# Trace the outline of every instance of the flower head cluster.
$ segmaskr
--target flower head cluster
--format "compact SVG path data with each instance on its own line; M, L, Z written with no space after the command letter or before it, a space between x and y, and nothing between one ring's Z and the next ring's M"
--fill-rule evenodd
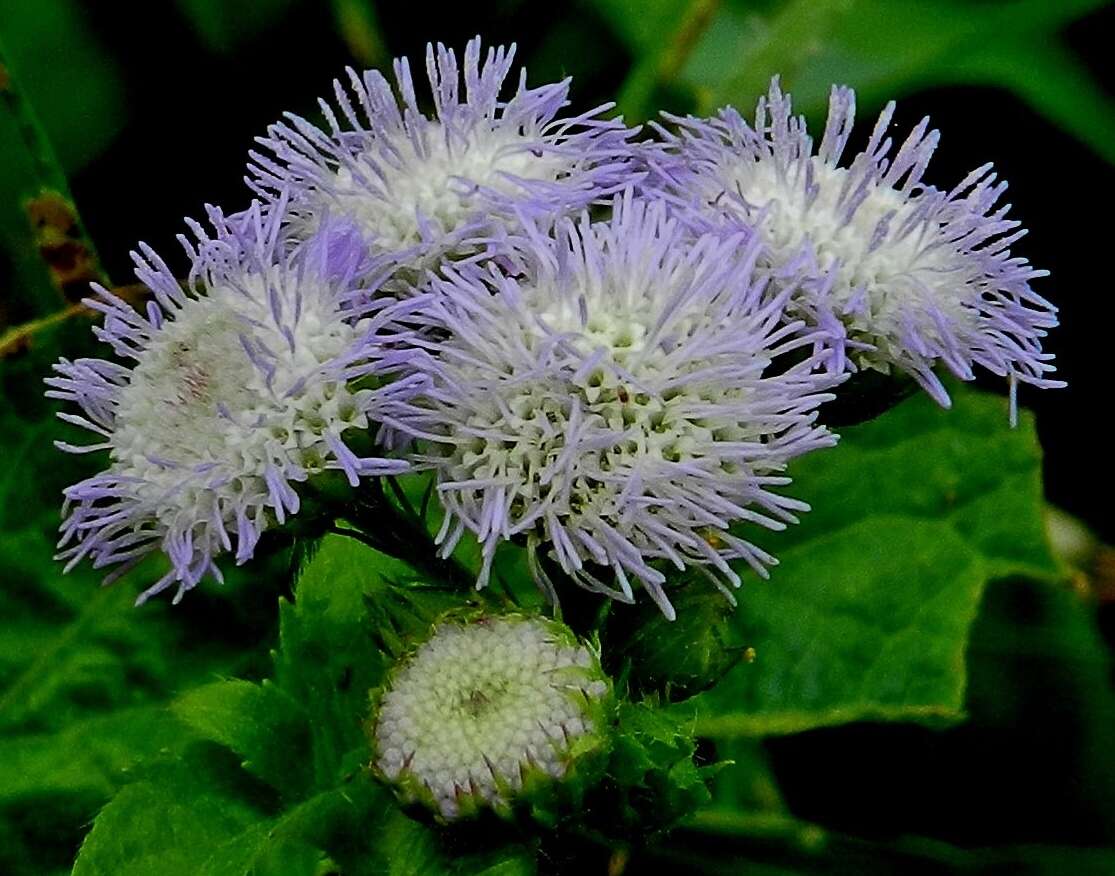
M368 429L380 410L409 394L415 380L397 380L378 387L379 378L397 371L409 355L405 342L411 333L398 322L422 303L418 298L401 303L353 297L345 280L323 277L320 266L279 255L278 222L264 221L257 206L233 223L213 210L214 234L195 225L196 244L183 239L192 267L184 284L148 246L134 256L137 277L155 296L142 313L102 288L90 305L106 315L97 335L131 366L101 359L62 360L48 394L77 404L83 413L62 415L99 437L93 445L65 448L77 452L108 450L108 469L67 489L61 553L71 565L88 556L97 568L124 562L125 568L160 547L173 566L141 599L177 583L179 597L208 573L221 577L213 558L231 551L241 563L251 556L260 533L299 511L299 497L292 485L326 469L340 469L354 485L361 476L405 470L401 459L360 458L345 443L350 434Z
M788 460L834 440L815 420L832 381L817 372L816 336L782 317L791 288L773 295L751 273L760 249L753 236L711 234L693 239L662 202L640 201L629 194L615 201L609 222L565 221L549 236L528 223L516 246L526 273L511 277L494 266L453 269L435 283L432 308L452 334L432 355L411 362L430 382L424 425L421 412L404 425L433 440L425 463L436 467L439 494L447 514L439 538L448 553L467 528L483 543L482 586L499 541L517 537L548 545L551 559L580 585L631 602L636 581L672 616L662 565L710 567L718 581L740 584L729 559L743 559L760 573L775 560L728 528L740 520L780 529L806 506L771 489L789 482L784 473ZM542 563L535 564L536 578L549 589ZM788 363L772 372L772 361L781 357Z
M1062 385L1047 376L1054 368L1039 341L1056 322L1055 308L1030 288L1030 280L1045 275L1009 251L1024 232L999 203L1006 187L985 164L947 192L923 184L922 177L939 138L924 119L895 151L887 134L895 106L890 103L879 118L863 151L841 164L853 127L856 100L850 88L833 87L824 135L816 152L803 118L792 116L790 97L782 93L776 77L766 98L760 99L753 128L731 107L710 120L667 117L677 125L677 133L662 131L667 149L648 152L657 171L654 181L700 229L722 225L752 229L766 245L761 261L777 277L808 271L812 279L799 285L790 310L814 324L839 328L831 342L830 368L898 369L912 376L939 403L948 407L948 395L934 368L941 364L962 380L971 380L976 364L1011 380L1046 387Z
M538 618L493 615L466 622L446 619L436 626L430 639L396 670L379 697L371 732L375 750L375 769L409 801L422 801L447 821L476 811L481 807L506 810L516 796L556 779L565 779L590 756L605 749L609 740L608 707L612 690L595 654L561 624Z
M628 184L632 175L628 141L631 134L619 121L600 118L609 104L569 118L559 115L568 102L569 80L528 89L524 70L510 99L499 98L513 64L514 48L490 48L482 60L479 37L467 44L461 69L454 53L442 46L427 48L426 68L433 99L433 115L423 113L407 59L397 60L394 71L399 98L384 75L372 69L361 77L348 70L349 88L334 83L335 106L319 102L329 128L325 132L295 114L272 126L260 142L271 154L253 153L254 188L266 199L291 191L286 220L291 240L311 240L320 235L344 238L347 252L362 243L365 265L408 268L411 276L445 258L461 259L495 253L518 212L545 219L579 210Z
M820 407L850 370L909 373L943 406L949 403L940 370L971 380L977 367L1035 386L1059 386L1041 339L1056 320L1054 307L1029 288L1039 272L1009 250L1023 233L999 203L1006 187L984 166L946 192L921 182L938 137L923 121L896 150L886 134L894 106L886 108L863 151L844 161L854 119L854 93L835 87L818 149L775 79L751 126L732 108L709 120L669 117L675 129L643 144L605 107L566 116L569 80L528 88L524 73L506 95L515 47L482 50L477 37L460 59L441 45L426 52L432 106L425 110L407 60L396 61L393 84L376 70L335 83L333 104L321 100L324 128L290 113L261 139L249 182L263 201L231 217L211 209L212 233L193 223L189 276L181 282L148 247L136 259L139 279L155 296L141 313L101 289L93 305L106 315L100 334L123 362L88 359L59 362L50 393L82 408L65 417L97 434L96 444L66 449L108 451L107 469L67 490L61 549L67 561L128 566L158 548L173 566L144 596L178 584L178 596L216 568L220 553L248 560L261 534L299 511L298 484L332 468L352 482L417 466L433 469L445 520L437 542L447 556L468 532L482 544L478 586L487 583L499 544L525 544L535 581L556 601L555 575L628 603L643 589L670 619L669 575L694 566L730 597L744 564L762 576L776 560L750 540L759 527L782 528L808 506L782 493L791 460L836 440L818 420Z

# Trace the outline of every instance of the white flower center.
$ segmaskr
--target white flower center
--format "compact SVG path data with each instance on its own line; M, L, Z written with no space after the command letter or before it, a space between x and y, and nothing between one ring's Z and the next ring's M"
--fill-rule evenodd
M476 213L479 207L474 196L477 186L510 196L522 188L514 179L557 181L568 164L559 157L531 150L537 138L501 128L473 130L467 142L448 138L441 123L431 122L425 132L423 155L406 138L396 142L398 166L388 167L387 178L383 181L369 165L361 175L385 192L389 206L367 195L365 188L346 166L339 169L334 182L341 212L354 218L386 250L404 249L422 242L420 219L434 223L443 234L451 234Z
M822 271L837 266L832 293L835 312L844 316L849 329L862 333L885 350L887 339L902 336L904 315L921 311L940 311L952 323L973 324L978 315L970 305L971 290L965 260L955 258L950 247L926 247L938 241L921 222L910 233L898 234L915 209L915 202L888 186L873 186L846 222L846 206L841 205L843 189L849 182L849 169L830 166L815 157L810 159L818 194L811 203L805 191L803 165L781 176L773 160L723 162L716 177L723 191L740 194L752 208L743 213L752 220L765 208L767 212L761 229L776 260L794 257L806 242L811 244ZM890 229L881 243L874 238L882 222ZM709 192L710 202L721 192ZM923 331L928 323L919 319Z
M609 690L595 655L550 621L512 618L485 618L465 625L443 622L394 677L381 701L374 729L378 769L392 782L416 781L430 794L444 818L456 817L464 794L498 805L506 788L519 789L526 774L536 770L557 779L567 771L572 746L583 736L604 732L594 724L592 703L602 700Z
M184 473L213 467L212 483L229 492L265 492L262 480L268 464L280 458L293 461L311 474L322 469L328 452L323 433L367 425L356 394L324 366L354 342L357 330L323 309L327 302L305 295L301 317L289 325L290 337L276 323L259 277L251 296L225 288L212 289L208 296L190 299L154 335L118 396L112 445L114 467L144 480L152 498L182 482ZM189 498L165 496L170 508ZM254 363L245 345L253 348Z
M569 333L568 344L576 351L575 363L603 350L599 366L576 376L572 367L539 379L509 381L501 401L486 394L473 400L475 411L466 424L476 437L449 450L453 460L448 480L490 480L515 486L510 515L514 519L549 496L568 496L566 512L574 517L585 512L615 520L624 512L616 477L658 463L690 462L730 477L738 467L714 451L716 441L742 441L764 432L764 422L745 423L736 414L742 401L740 390L724 385L724 380L697 381L683 389L661 388L664 381L716 363L676 354L688 345L692 331L702 324L704 313L683 313L671 323L670 331L652 338L662 304L650 297L603 288L585 294L586 317L551 288L527 290L537 300L543 321L555 333ZM579 419L612 439L574 459L565 459L574 398L579 404ZM546 343L547 333L536 325L524 336L529 345ZM640 307L616 309L615 302L634 299Z

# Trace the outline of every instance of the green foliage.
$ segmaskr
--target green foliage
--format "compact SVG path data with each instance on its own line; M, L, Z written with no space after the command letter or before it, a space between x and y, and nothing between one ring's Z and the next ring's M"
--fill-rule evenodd
M183 732L164 707L168 696L230 668L250 669L251 658L240 645L203 635L188 625L189 617L160 602L133 608L137 587L133 577L110 588L99 589L97 574L81 568L65 578L52 556L51 540L35 529L19 529L0 533L0 554L6 563L5 586L0 589L0 611L6 620L0 631L0 830L20 839L0 845L0 871L13 874L39 873L38 849L49 848L69 859L85 824L143 760L178 748ZM235 615L237 609L228 601L200 595L197 607Z
M228 789L230 774L224 761L209 760L192 750L179 764L167 763L148 770L149 779L127 785L99 815L84 843L74 868L76 876L160 874L174 876L201 873L213 844L220 846L251 822L253 810Z
M1061 585L1013 579L992 583L973 627L966 661L971 680L965 699L969 722L934 736L914 751L909 743L919 735L908 733L874 751L873 763L858 764L854 771L865 789L848 788L834 776L816 775L815 783L835 788L812 796L835 799L844 824L856 824L855 808L890 807L896 800L872 801L880 782L910 782L918 794L933 796L933 789L916 783L916 776L939 772L938 782L946 788L966 787L972 799L952 799L945 816L929 821L936 829L967 837L971 822L991 810L997 815L989 823L1026 839L984 848L962 848L945 841L914 835L870 842L794 816L783 802L762 740L738 738L716 742L717 755L731 762L715 778L712 803L670 838L668 849L699 872L722 872L724 856L702 858L709 834L717 836L723 854L745 856L748 872L833 873L955 872L1108 873L1115 862L1115 853L1103 848L1075 848L1056 844L1065 827L1097 818L1096 834L1108 837L1115 828L1115 777L1110 769L1109 730L1115 720L1115 694L1110 683L1111 657L1097 631L1090 607ZM814 764L833 752L822 748L834 739L853 740L853 727L800 736L783 761L809 756ZM896 761L906 757L927 758L930 762L880 780ZM810 753L810 746L821 746L823 754ZM803 807L817 811L816 801Z
M739 664L716 688L701 697L700 732L712 736L784 734L822 725L869 719L913 720L934 723L959 719L963 709L965 641L986 581L1014 574L1051 578L1059 572L1047 548L1043 526L1039 450L1030 417L1014 431L1007 426L1005 403L997 398L957 388L952 411L941 411L927 398L916 396L873 422L844 430L839 447L805 458L794 470L796 494L814 506L799 525L760 541L781 560L769 581L748 580L742 591L736 617L742 639L756 650L755 660Z
M608 778L602 793L609 799L596 805L605 810L616 812L616 822L610 829L621 834L626 831L636 838L670 827L680 818L692 812L711 800L707 780L719 766L698 766L694 759L696 754L695 725L692 710L684 707L665 709L652 699L639 702L622 702L619 707L615 747L608 766Z
M595 0L594 5L631 51L634 62L619 103L626 116L638 120L654 115L661 88L679 87L689 93L689 107L704 115L730 103L748 115L774 73L781 73L801 112L821 116L833 82L856 87L862 105L874 106L927 86L976 83L1007 89L1110 160L1115 160L1115 104L1085 67L1062 43L1058 31L1106 4L1101 0L1062 2L1022 0L1000 3L977 3L960 0L917 0L902 3L900 15L890 0L785 0L781 2L705 4L697 0L660 0L648 6L633 0ZM704 6L716 7L714 16Z
M155 758L99 815L78 859L74 874L260 874L323 874L341 867L346 874L531 873L533 858L522 847L504 842L484 853L446 848L444 836L401 813L391 794L374 783L367 766L371 756L365 731L369 690L381 683L387 658L378 646L369 610L388 598L389 580L399 573L399 564L346 536L327 536L299 576L294 601L280 601L280 645L274 656L274 678L258 684L234 679L191 690L172 705L182 734L195 741L186 748L187 764ZM394 611L394 618L423 618L426 595L420 592L419 606L410 612Z
M380 556L352 538L336 536L327 538L299 577L295 601L280 601L280 646L275 656L275 683L284 694L300 704L308 716L312 734L309 760L316 788L331 788L342 776L342 763L349 752L362 750L366 742L361 722L366 711L368 691L381 682L385 666L366 616L365 594L382 585L375 566Z
M200 736L224 746L246 759L241 764L248 772L280 791L286 798L297 799L312 786L311 763L304 757L310 746L310 731L305 712L299 704L267 679L261 684L238 680L227 680L200 687L186 694L173 703L172 712Z

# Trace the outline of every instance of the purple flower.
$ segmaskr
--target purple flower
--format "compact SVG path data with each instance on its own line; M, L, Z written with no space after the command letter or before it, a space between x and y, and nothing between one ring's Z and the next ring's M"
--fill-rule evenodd
M814 334L781 319L792 286L772 295L751 274L760 246L742 234L712 234L694 239L661 202L643 202L628 193L615 199L611 221L564 220L548 235L525 218L515 249L526 273L508 277L493 264L446 267L444 278L434 279L430 316L442 319L452 336L413 362L432 389L401 428L428 442L416 461L434 467L446 517L438 540L447 555L467 529L482 543L483 567L477 586L484 586L497 544L513 537L527 541L536 580L553 598L552 585L536 553L540 546L578 585L630 603L637 581L671 618L664 567L701 567L724 591L741 580L728 561L741 558L760 574L776 560L728 527L739 522L780 529L807 505L773 491L790 482L784 473L788 460L835 440L814 420L835 378L818 373ZM772 370L774 358L796 363Z
M360 231L371 263L413 268L413 277L445 258L481 258L498 252L509 223L520 211L537 218L570 214L615 192L629 181L628 131L619 120L600 118L612 103L573 117L558 116L568 103L569 80L527 89L523 70L510 100L499 99L516 48L490 48L482 63L479 37L468 42L461 71L453 51L429 45L425 62L433 97L433 116L422 113L407 59L396 60L394 67L399 99L384 75L373 69L360 76L348 69L348 87L334 82L334 105L319 100L327 131L289 113L259 141L271 155L252 152L252 187L268 201L278 192L293 192L285 220L287 233L295 243L315 237L328 219Z
M411 376L373 388L404 365L410 332L397 322L423 303L421 297L400 302L354 294L352 277L323 276L323 264L280 256L278 219L264 220L258 205L230 220L212 208L213 236L192 222L196 244L180 236L191 264L184 283L146 244L133 254L138 278L155 296L142 313L99 286L89 305L105 314L104 326L94 330L122 361L84 359L59 361L47 395L77 403L82 413L61 415L98 436L91 446L59 445L72 452L109 451L106 470L66 489L60 551L70 567L88 556L98 568L122 563L125 570L160 548L170 560L171 570L140 597L140 602L177 582L176 601L208 573L221 579L214 557L232 551L238 563L250 559L262 531L299 512L299 497L293 486L327 469L340 469L354 486L361 477L404 470L407 463L397 459L361 458L345 443L349 433L370 428L378 413L414 391L423 378Z
M753 128L731 107L709 120L666 116L678 126L675 134L660 128L666 148L645 151L644 159L656 168L651 185L666 193L697 230L719 227L754 229L766 247L759 260L774 276L774 282L810 271L814 279L798 286L790 312L835 332L828 366L833 369L898 369L911 375L940 405L949 406L948 394L934 369L941 363L959 379L972 380L976 364L1010 380L1012 391L1018 381L1045 388L1064 385L1046 376L1055 369L1040 340L1057 323L1055 307L1031 289L1030 280L1045 275L1009 249L1025 233L999 203L1006 187L985 164L948 192L924 185L921 179L939 138L923 119L895 152L887 132L895 105L890 103L877 121L866 148L842 166L841 159L852 130L855 102L852 89L833 87L824 135L816 152L803 118L792 116L790 99L773 79L768 97L759 101Z

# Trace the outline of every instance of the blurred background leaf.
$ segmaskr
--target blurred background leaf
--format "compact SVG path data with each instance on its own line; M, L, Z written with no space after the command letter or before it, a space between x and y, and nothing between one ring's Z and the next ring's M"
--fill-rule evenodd
M21 88L39 116L64 170L72 174L104 149L120 131L126 119L126 107L124 73L104 48L97 34L91 29L84 5L70 0L42 0L34 3L8 2L0 4L0 33ZM5 169L12 157L4 153Z
M181 11L208 49L217 53L227 53L235 50L241 42L250 39L272 27L298 0L176 0Z
M1115 161L1115 103L1061 41L1059 34L1066 26L1105 5L1105 0L1012 0L980 3L969 0L909 0L899 6L889 0L722 0L656 0L648 5L634 0L593 0L598 9L632 53L634 63L621 92L620 107L628 118L641 121L654 115L663 90L685 93L680 109L706 114L731 103L748 116L776 72L793 93L798 110L817 117L823 113L831 84L842 83L856 88L861 103L870 107L932 85L981 84L1007 89L1111 161Z
M104 149L121 128L124 120L124 96L120 70L100 48L84 20L78 5L67 0L46 0L33 4L0 4L0 109L0 234L0 327L50 312L65 303L40 257L35 231L36 217L28 214L26 203L47 188L68 199L67 173L78 169Z

